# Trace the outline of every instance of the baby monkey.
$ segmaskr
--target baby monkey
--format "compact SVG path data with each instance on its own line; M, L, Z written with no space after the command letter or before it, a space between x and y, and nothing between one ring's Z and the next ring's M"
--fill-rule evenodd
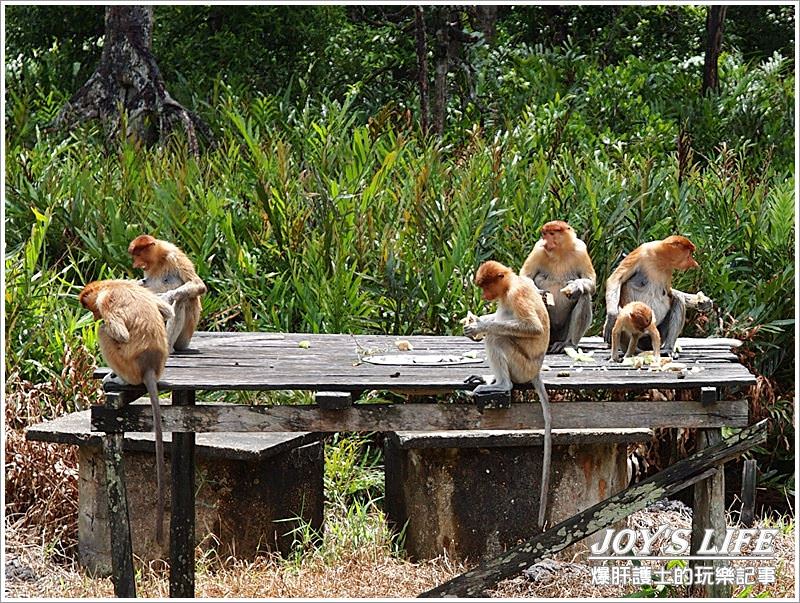
M655 322L652 309L646 303L635 301L627 304L620 310L612 331L611 346L611 359L615 362L621 362L619 355L620 346L625 344L627 339L627 350L624 357L635 356L639 338L647 334L651 337L653 352L656 360L660 359L661 337Z
M163 438L157 383L164 369L168 354L168 341L164 321L173 319L173 310L169 304L135 282L122 280L93 281L85 286L79 295L81 305L93 313L95 320L104 320L99 329L99 345L103 357L115 374L106 376L104 382L135 385L145 384L153 410L156 459L157 497L156 541L163 544L163 522L165 498Z

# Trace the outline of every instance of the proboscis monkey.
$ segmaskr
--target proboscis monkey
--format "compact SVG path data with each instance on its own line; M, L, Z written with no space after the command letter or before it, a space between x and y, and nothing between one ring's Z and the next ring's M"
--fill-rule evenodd
M576 346L592 322L592 296L596 289L596 275L585 243L575 235L574 229L564 221L552 221L542 225L541 236L521 268L520 275L531 278L538 289L552 295L553 305L546 305L550 320L549 353L560 353L569 345Z
M660 357L661 342L659 333L653 318L653 313L650 307L642 302L629 302L620 311L612 331L611 348L611 359L615 362L621 361L619 354L620 346L627 346L626 357L635 355L638 342L643 335L649 335L651 339L653 352L657 361Z
M133 260L133 267L143 269L145 275L140 284L159 296L173 306L175 318L166 324L170 351L187 349L201 314L201 296L208 290L197 274L193 264L180 248L169 242L157 239L149 235L139 235L130 244L128 250Z
M133 281L117 280L93 281L85 286L79 295L80 304L93 313L95 320L104 320L99 329L99 344L102 355L115 374L106 376L103 382L109 382L136 385L144 384L148 392L153 412L156 459L157 497L156 541L163 544L163 521L165 498L163 437L157 382L163 372L168 355L167 335L164 321L174 318L172 307L163 300Z
M674 270L684 270L700 267L691 255L697 248L687 237L675 235L663 239L642 244L625 257L606 282L606 309L607 315L603 335L605 342L610 343L613 328L621 307L633 301L642 301L650 307L661 338L662 346L668 355L675 356L676 341L685 323L686 307L693 307L703 311L710 310L712 301L701 293L687 294L672 288L672 278ZM644 337L639 342L640 346L651 338Z
M479 385L473 392L474 396L489 396L501 393L510 394L514 383L532 383L540 400L545 426L544 449L538 524L543 527L548 496L552 442L551 429L551 417L548 395L540 376L540 371L548 345L550 322L542 297L530 279L521 277L499 262L487 261L480 266L475 277L475 284L482 289L484 299L497 302L497 312L475 318L464 327L465 335L474 339L483 336L487 359L495 379L494 383Z

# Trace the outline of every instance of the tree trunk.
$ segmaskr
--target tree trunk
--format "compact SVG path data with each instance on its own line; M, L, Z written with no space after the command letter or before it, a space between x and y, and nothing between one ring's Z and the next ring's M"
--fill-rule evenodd
M447 77L450 71L452 60L458 56L462 37L469 39L461 30L459 24L459 12L457 8L447 7L438 7L436 35L436 47L435 56L436 62L434 84L433 122L434 131L440 135L444 132L448 100L448 86Z
M105 8L105 40L100 62L91 77L62 108L54 122L57 128L71 128L82 122L98 119L106 125L108 134L112 136L124 128L124 135L145 144L152 144L166 135L179 123L185 129L190 150L195 156L199 152L196 133L197 128L210 138L210 132L200 118L186 109L170 96L151 50L154 18L152 6L114 5Z
M415 25L417 60L418 69L417 71L420 101L420 119L421 129L423 136L427 135L429 124L428 69L426 31L423 12L423 8L420 6L415 8Z
M492 44L496 36L496 25L498 10L498 6L486 5L477 5L474 9L475 20L477 24L477 29L482 32L485 40L488 44Z
M707 34L702 93L704 95L710 90L715 91L719 88L718 59L720 55L724 21L728 6L713 5L708 7L706 26L706 30Z

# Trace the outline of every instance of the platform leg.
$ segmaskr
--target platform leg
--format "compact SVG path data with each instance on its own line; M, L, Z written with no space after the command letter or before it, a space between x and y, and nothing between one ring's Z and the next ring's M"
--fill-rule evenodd
M716 474L694 485L691 548L691 555L696 555L704 538L706 529L714 529L711 545L718 549L724 540L726 533L725 506L725 488L724 467L720 466ZM710 584L698 585L696 576L694 592L697 596L720 598L732 597L732 589L730 584L714 584L713 576ZM722 441L722 431L718 428L698 429L697 446L698 451ZM716 401L718 393L716 388L701 388L701 403L712 404ZM721 560L697 561L690 564L696 571L698 566L715 568L729 565L728 561Z
M195 566L194 559L195 537L195 432L172 432L171 470L171 510L170 533L170 598L193 598L195 594ZM172 396L172 405L195 405L195 391L173 391Z
M124 471L123 448L124 433L107 433L102 437L104 458L106 470L106 482L111 542L112 579L114 586L115 597L124 598L136 597L136 591L134 575L132 545ZM125 405L125 395L110 391L106 396L105 404L108 408L119 409Z

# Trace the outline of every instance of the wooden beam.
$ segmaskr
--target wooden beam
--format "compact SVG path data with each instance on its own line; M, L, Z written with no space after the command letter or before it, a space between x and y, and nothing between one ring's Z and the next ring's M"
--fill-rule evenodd
M707 529L713 530L710 543L719 550L726 535L725 504L725 486L724 471L720 471L715 475L694 485L691 545L690 551L691 555L697 555ZM718 598L729 598L733 592L730 584L713 583L708 585L695 585L692 589L695 595ZM716 428L699 430L697 436L697 449L701 451L706 448L718 445L722 442L721 429ZM690 562L690 567L696 567L700 565L711 566L715 568L730 565L727 560L718 560L704 561L697 560Z
M347 391L319 391L314 393L314 398L317 405L322 409L330 410L335 409L341 409L349 407L353 405L353 397L351 393Z
M169 590L171 598L194 598L195 580L195 459L195 433L182 430L168 428L164 431L172 431L171 475L170 567ZM172 392L173 408L192 408L195 402L195 392Z
M483 563L476 568L421 594L420 597L470 597L485 596L487 590L503 579L519 574L537 560L561 550L578 541L627 517L631 514L666 496L670 495L722 471L716 471L716 467L767 440L766 419L719 443L705 449L668 467L657 474L617 494L570 518L500 556Z
M190 406L163 406L162 411L164 431L229 432L276 431L306 431L325 432L348 431L423 431L493 429L497 430L542 429L544 425L539 403L518 403L509 408L480 411L471 404L359 404L341 410L325 410L312 405L255 406L229 404L217 404ZM554 427L562 429L668 427L715 427L720 426L743 427L747 425L748 407L746 400L721 401L707 407L696 401L663 401L585 402L564 402L551 404ZM121 428L129 432L152 431L153 423L149 407L133 405L123 409L113 410L97 406L92 407L92 431L105 431Z
M757 461L754 459L746 459L743 464L741 490L741 505L740 522L743 526L748 528L752 527L754 520L757 479Z
M124 470L123 447L124 432L110 428L103 438L103 450L105 465L112 568L112 579L115 595L120 598L129 598L136 597L136 593L131 536ZM105 406L110 411L120 410L132 400L129 394L105 393Z

